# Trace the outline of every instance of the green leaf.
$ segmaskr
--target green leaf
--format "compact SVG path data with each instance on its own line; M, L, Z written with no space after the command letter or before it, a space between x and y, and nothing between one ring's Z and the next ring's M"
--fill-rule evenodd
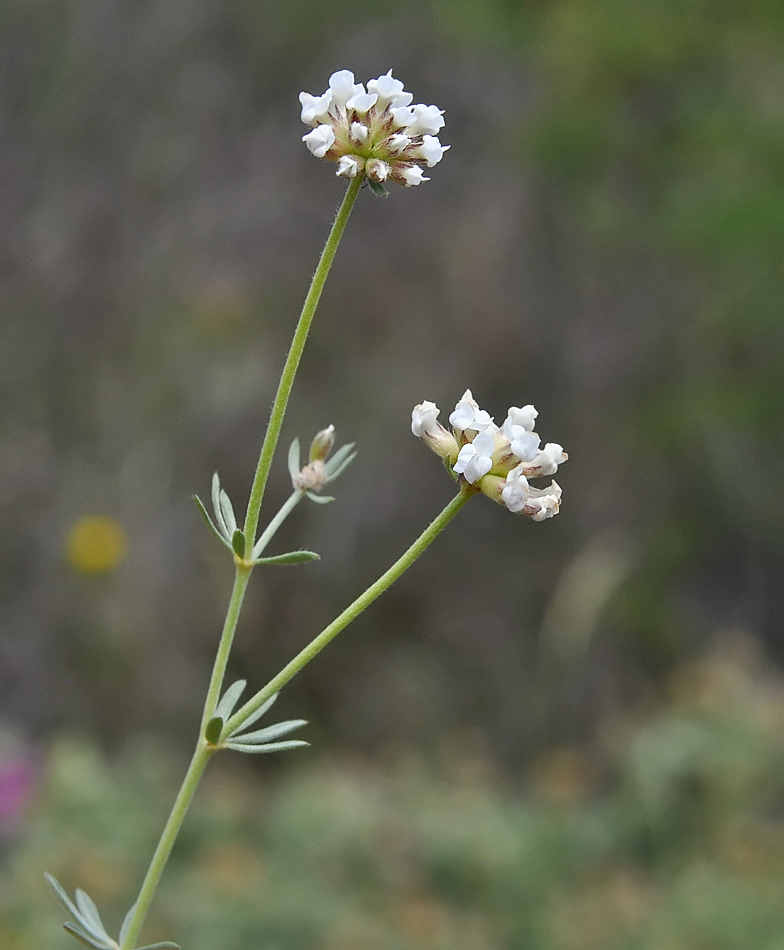
M136 908L136 901L128 911L123 921L119 935L119 943L122 945L129 930L134 912Z
M97 950L114 950L113 943L94 936L89 932L81 927L77 924L67 922L62 925L66 931L82 943Z
M256 710L247 717L241 724L237 726L232 735L236 734L237 730L243 729L254 723L264 715L272 706L278 697L279 693L276 692L270 697Z
M224 536L227 542L230 542L231 535L226 524L221 507L220 498L221 490L219 477L217 472L214 472L211 487L211 494L216 523Z
M367 178L367 182L371 190L376 196L381 197L388 197L388 191L383 184L376 182L371 179Z
M77 920L81 920L81 914L68 896L64 889L54 877L52 874L44 873L45 878L52 888L61 904L67 912Z
M216 715L226 720L230 717L239 699L247 684L247 680L238 680L227 689L217 706L215 712Z
M311 500L319 504L326 504L334 501L335 498L331 496L324 496L318 495L311 491L307 491L306 494Z
M263 744L256 744L230 741L225 743L225 748L249 754L261 754L287 750L302 747L309 746L310 743L299 740L290 740L282 742Z
M148 945L144 947L138 948L138 950L181 950L180 946L175 943L167 941L163 941L152 945Z
M232 504L228 495L222 488L219 492L219 500L220 508L227 531L227 536L232 537L237 527L236 520Z
M307 724L306 720L292 720L275 724L253 732L240 734L233 733L231 737L241 743L256 744L269 742L279 738Z
M202 516L212 531L221 543L228 548L232 549L227 540L213 522L208 513L204 505L198 496L192 496Z
M242 531L238 528L236 528L233 533L232 538L232 548L234 552L240 559L244 559L246 546L245 541L245 537Z
M205 728L205 737L208 742L213 745L217 745L220 739L221 733L223 728L224 722L223 718L219 716L215 716L209 720Z
M352 451L354 447L354 442L343 446L335 452L333 456L325 463L325 467L327 475L326 484L337 478L348 466L356 457L357 453Z
M298 438L295 438L290 447L288 454L288 466L289 472L292 478L299 473L301 467L300 462L300 444Z
M89 929L96 934L107 939L111 944L111 938L106 931L95 904L86 892L78 888L75 892L76 904L79 909L82 922L86 925L89 925Z
M302 550L271 557L257 559L252 563L257 564L288 565L302 563L315 560L319 560L320 556L314 552Z

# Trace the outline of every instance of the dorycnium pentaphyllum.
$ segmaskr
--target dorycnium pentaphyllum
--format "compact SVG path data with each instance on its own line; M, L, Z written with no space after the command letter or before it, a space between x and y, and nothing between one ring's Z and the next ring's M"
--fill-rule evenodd
M311 283L280 378L243 519L238 521L235 506L214 474L211 489L211 510L198 498L194 499L205 521L234 564L234 581L204 706L196 748L138 894L116 937L109 934L92 899L77 888L73 901L54 878L46 876L69 917L64 926L76 939L96 950L176 950L177 944L168 941L140 947L139 937L158 884L204 769L213 755L225 749L250 754L269 754L308 746L306 741L291 737L307 724L299 719L254 727L272 708L279 691L340 632L408 569L471 498L481 493L510 510L540 522L558 513L562 490L554 480L544 489L529 486L529 479L552 475L567 457L560 444L542 443L534 428L537 413L533 406L511 407L500 428L466 391L449 417L450 430L439 424L437 405L424 401L412 411L411 431L441 457L458 490L450 502L394 564L309 643L277 675L240 705L247 683L241 680L224 688L224 677L248 582L255 567L298 564L319 557L306 549L268 555L267 550L282 522L304 498L321 505L333 499L325 492L355 457L352 443L336 449L333 425L315 434L305 460L296 439L287 452L292 494L259 532L264 492L294 380L324 284L359 191L365 183L377 195L387 195L387 182L412 187L427 181L422 169L435 167L448 148L436 137L444 125L443 112L434 105L417 104L391 71L362 85L348 69L332 74L328 87L322 95L300 94L301 120L311 129L302 138L312 155L336 163L336 174L349 183Z

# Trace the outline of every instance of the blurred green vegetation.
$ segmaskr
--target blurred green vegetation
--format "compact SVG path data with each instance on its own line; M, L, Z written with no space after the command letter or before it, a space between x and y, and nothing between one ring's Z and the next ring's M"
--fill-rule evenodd
M286 772L264 778L227 753L213 762L175 851L148 926L150 939L177 938L187 950L400 948L466 950L778 950L784 925L784 836L780 820L784 778L784 686L747 636L724 640L706 657L679 667L668 681L668 702L623 710L601 723L594 743L543 750L520 786L495 765L479 732L454 733L427 757L391 747L370 759L348 752L292 753ZM0 870L0 941L5 950L69 947L70 937L55 938L59 912L40 880L46 868L69 885L86 888L116 927L133 893L183 762L158 742L135 741L109 759L84 739L59 737L50 745L44 783L13 853Z

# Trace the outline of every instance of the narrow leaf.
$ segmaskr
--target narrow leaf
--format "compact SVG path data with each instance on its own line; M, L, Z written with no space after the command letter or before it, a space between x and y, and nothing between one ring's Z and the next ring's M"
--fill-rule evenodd
M231 548L227 540L213 522L208 513L204 505L198 496L193 496L195 502L202 516L209 527L221 543L226 547Z
M301 467L300 462L300 446L299 439L295 438L290 447L288 454L288 467L292 480L299 472Z
M227 689L217 706L215 712L216 715L226 720L230 717L239 699L247 684L247 680L238 680Z
M334 501L336 499L331 496L322 496L310 491L305 492L309 498L313 501L319 504L327 504Z
M85 929L76 924L67 922L62 925L66 931L82 943L97 950L113 950L112 944L94 936Z
M139 948L139 950L181 950L180 946L175 943L166 941Z
M257 564L288 565L306 562L320 559L320 556L314 552L302 550L265 558L259 558L252 563Z
M357 453L352 451L354 443L342 447L326 464L327 475L326 482L329 483L338 477L356 457Z
M211 494L216 523L227 542L230 542L231 535L226 524L223 514L220 501L221 488L220 487L220 481L217 471L213 476L211 487Z
M119 943L122 945L129 930L136 907L136 903L134 903L125 916L119 935Z
M245 541L245 537L242 531L238 528L234 530L232 537L232 548L234 552L240 559L244 559L246 546Z
M290 740L282 742L263 744L259 745L255 744L230 741L225 743L225 747L240 752L251 754L258 754L269 753L303 747L311 745L308 742L299 740Z
M79 920L81 916L80 912L68 896L64 889L54 877L48 873L43 874L50 885L61 903L67 912L72 915L75 919Z
M96 905L86 892L78 888L75 891L76 902L80 912L82 921L86 924L90 924L90 930L110 941L112 938L107 934Z
M339 465L334 466L327 476L327 483L332 482L348 468L357 456L357 452L352 452L351 454L346 456Z
M217 745L219 741L224 724L224 720L219 716L215 716L209 720L205 728L205 737L208 742L213 745Z
M237 730L246 728L257 721L259 719L270 709L278 697L279 693L275 693L269 698L256 710L247 717L237 728Z
M220 507L227 530L227 536L232 537L237 527L236 520L232 504L228 495L223 489L220 489L219 496Z
M256 744L269 742L279 738L307 724L306 720L292 720L275 724L265 728L252 732L239 735L234 733L231 738L242 743Z

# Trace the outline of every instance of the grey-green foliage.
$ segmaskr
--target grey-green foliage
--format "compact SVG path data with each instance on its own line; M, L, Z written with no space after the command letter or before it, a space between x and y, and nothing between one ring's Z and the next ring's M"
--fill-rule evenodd
M253 713L246 718L244 722L230 733L221 743L223 747L246 753L259 754L281 751L308 746L308 742L300 740L275 741L307 724L307 720L293 720L281 722L252 732L244 732L267 712L277 699L279 693L275 693ZM216 719L220 721L221 726L231 715L246 685L246 681L240 679L227 689L216 708ZM209 741L214 741L209 735Z
M470 737L456 736L449 749L423 755L410 751L373 760L359 757L300 761L291 772L226 771L196 799L150 918L150 930L174 929L186 950L243 950L276 946L304 950L348 944L430 950L436 932L443 946L484 946L518 950L654 950L698 946L721 950L771 950L784 927L784 845L777 805L784 793L784 766L779 727L782 684L764 664L731 649L681 667L671 684L670 704L636 710L615 709L597 742L543 750L518 781L500 774ZM0 945L16 949L47 915L30 883L42 862L55 860L59 875L74 876L78 868L134 881L148 857L147 841L159 831L160 774L177 781L169 750L126 752L111 763L95 753L89 784L72 777L84 770L85 750L64 739L53 747L48 781L14 859L0 874L13 916L0 919ZM111 824L122 846L112 850L104 832Z

